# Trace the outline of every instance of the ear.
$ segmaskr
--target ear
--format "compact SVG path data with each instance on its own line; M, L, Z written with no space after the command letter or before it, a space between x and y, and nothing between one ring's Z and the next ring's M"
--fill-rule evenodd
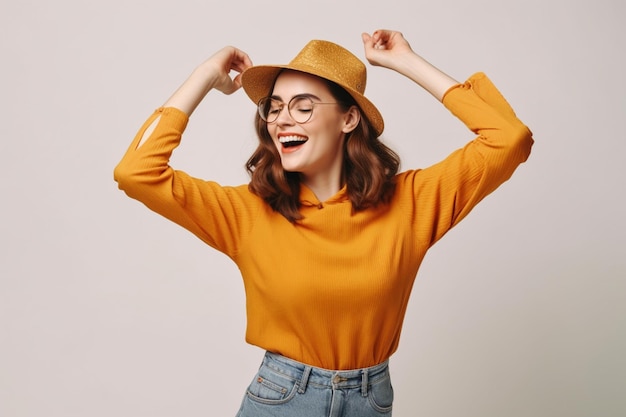
M353 131L358 125L360 121L361 115L359 109L355 106L351 106L349 110L344 114L344 126L341 132L348 133Z

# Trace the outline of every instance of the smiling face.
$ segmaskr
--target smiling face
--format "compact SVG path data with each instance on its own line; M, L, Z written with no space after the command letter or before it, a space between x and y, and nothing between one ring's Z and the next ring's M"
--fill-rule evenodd
M358 124L359 114L355 107L345 111L340 104L322 104L318 105L314 103L337 103L336 99L331 93L325 81L315 76L293 71L284 71L277 78L271 97L282 104L282 111L279 106L272 108L279 113L275 122L266 124L268 131L280 155L283 168L287 171L302 173L305 183L322 182L340 184L343 155L343 146L346 135ZM313 103L311 118L304 123L297 123L292 117L286 106L295 97L308 97ZM292 104L291 112L299 120L302 115L311 110L310 106L300 107Z

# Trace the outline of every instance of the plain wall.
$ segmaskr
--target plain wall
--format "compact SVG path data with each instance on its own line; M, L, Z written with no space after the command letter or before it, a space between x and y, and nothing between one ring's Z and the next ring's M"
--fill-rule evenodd
M339 42L364 60L360 33L383 27L402 31L416 51L460 81L477 71L485 71L534 133L536 143L528 163L430 251L418 275L404 325L400 348L391 361L396 398L394 416L618 417L626 415L626 316L625 133L625 2L616 0L562 1L543 0L359 1L110 1L39 1L3 2L0 14L1 91L0 270L0 417L119 417L233 416L264 352L245 343L244 295L240 275L229 259L118 191L111 172L144 120L178 87L196 65L228 43L247 51L256 64L288 62L310 38ZM430 166L474 136L426 92L394 72L369 66L367 94L386 117L384 140L401 154L403 169ZM213 91L195 112L171 164L191 174L230 185L248 182L243 166L256 144L252 123L255 107L241 91L229 97Z

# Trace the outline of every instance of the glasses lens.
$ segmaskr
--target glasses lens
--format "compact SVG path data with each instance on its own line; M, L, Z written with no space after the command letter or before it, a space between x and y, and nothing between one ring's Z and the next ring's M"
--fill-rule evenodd
M294 97L289 104L289 112L292 118L298 123L305 123L311 118L313 111L313 103L311 99L307 97Z
M288 109L289 114L294 121L298 123L305 123L309 121L313 112L314 103L309 97L295 97L290 101ZM258 104L258 112L261 118L268 123L272 123L276 121L280 113L284 107L284 102L267 97L260 100Z
M258 104L258 112L261 118L265 121L269 123L274 122L277 118L281 110L282 110L283 104L279 101L267 97L260 100Z

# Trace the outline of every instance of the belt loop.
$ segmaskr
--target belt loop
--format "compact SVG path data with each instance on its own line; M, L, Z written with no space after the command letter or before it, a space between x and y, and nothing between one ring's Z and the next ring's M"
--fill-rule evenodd
M362 379L361 392L363 397L367 397L368 393L368 369L363 369L362 372Z
M298 393L300 394L304 394L308 383L308 381L311 371L312 368L306 365L299 383Z

